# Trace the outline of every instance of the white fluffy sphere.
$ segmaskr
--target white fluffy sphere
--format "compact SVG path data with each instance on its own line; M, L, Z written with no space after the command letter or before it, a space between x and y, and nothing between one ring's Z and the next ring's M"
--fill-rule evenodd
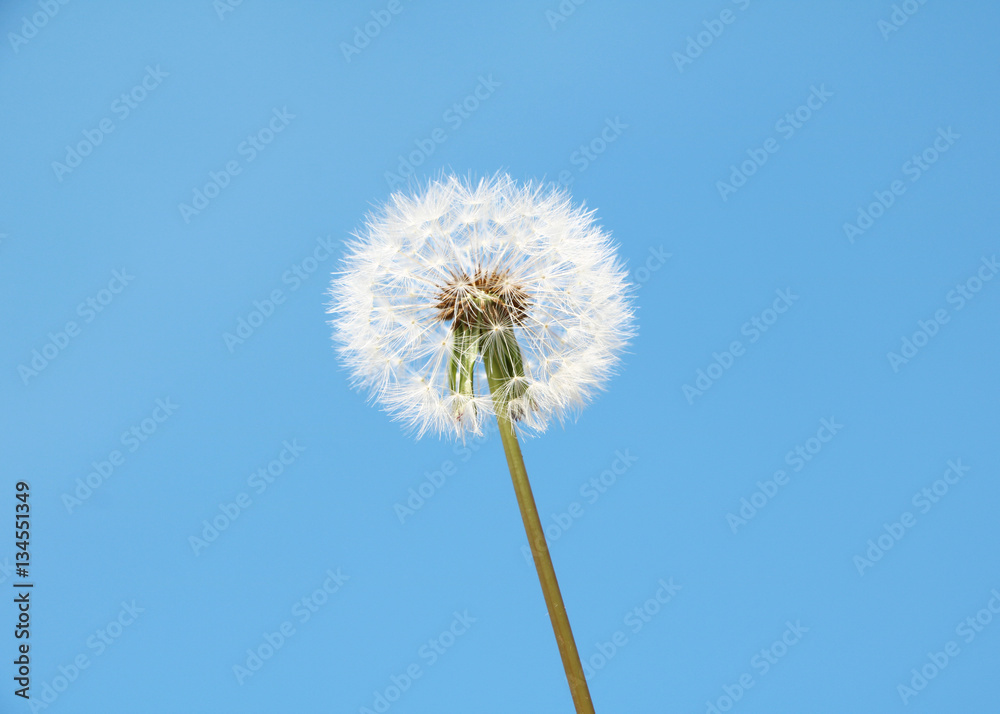
M480 433L485 420L496 414L481 359L475 367L474 395L453 392L448 374L453 349L454 325L463 314L463 300L480 293L502 307L523 356L523 386L509 402L509 414L530 430L543 431L553 416L560 419L581 406L606 382L634 328L627 273L618 260L607 233L594 223L593 212L572 204L566 191L513 182L508 176L499 175L474 184L452 176L433 181L412 195L395 193L383 209L367 216L364 228L355 234L331 287L334 338L356 384L366 389L384 409L422 434L429 431L462 438L467 432Z

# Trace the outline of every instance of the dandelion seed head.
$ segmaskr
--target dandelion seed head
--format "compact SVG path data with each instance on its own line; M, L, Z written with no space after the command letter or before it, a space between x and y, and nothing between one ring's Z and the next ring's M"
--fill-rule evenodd
M455 346L456 325L476 329L485 349L503 347L505 336L513 333L523 358L523 371L503 384L498 402L529 432L542 432L554 418L560 420L584 406L612 375L626 344L635 332L627 273L616 257L609 235L595 223L593 211L572 204L566 191L516 183L504 174L474 183L449 175L411 194L395 193L381 210L367 216L363 226L354 236L330 289L335 342L355 384L368 391L373 400L417 432L460 437L481 432L486 420L496 415L482 359L474 365L474 394L457 393L449 386L449 365Z

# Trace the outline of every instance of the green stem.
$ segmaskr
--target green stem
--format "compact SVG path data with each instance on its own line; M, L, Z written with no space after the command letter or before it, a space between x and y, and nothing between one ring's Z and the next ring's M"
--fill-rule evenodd
M594 714L594 709L571 628L531 489L523 459L513 426L503 405L503 377L492 372L487 363L487 375L497 414L498 425L522 518L569 685L577 714Z

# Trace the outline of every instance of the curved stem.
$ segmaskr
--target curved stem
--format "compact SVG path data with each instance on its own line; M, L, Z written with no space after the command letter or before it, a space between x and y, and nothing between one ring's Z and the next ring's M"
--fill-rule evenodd
M503 406L504 381L487 366L487 375L496 408L499 430L526 532L576 710L577 714L594 714L594 709L557 580L531 489L523 459L513 426Z

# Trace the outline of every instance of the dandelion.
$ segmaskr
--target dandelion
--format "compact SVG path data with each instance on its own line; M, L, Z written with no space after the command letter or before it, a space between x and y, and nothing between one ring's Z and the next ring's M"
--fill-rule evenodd
M350 245L331 289L335 341L356 385L367 390L373 400L420 435L431 433L456 438L481 433L486 420L496 418L521 511L577 712L594 711L521 456L515 432L542 433L554 417L561 421L581 408L610 377L634 328L627 276L606 233L595 223L593 212L572 204L567 193L531 184L519 185L503 174L473 184L453 176L435 180L413 195L395 194L381 211L370 215Z

